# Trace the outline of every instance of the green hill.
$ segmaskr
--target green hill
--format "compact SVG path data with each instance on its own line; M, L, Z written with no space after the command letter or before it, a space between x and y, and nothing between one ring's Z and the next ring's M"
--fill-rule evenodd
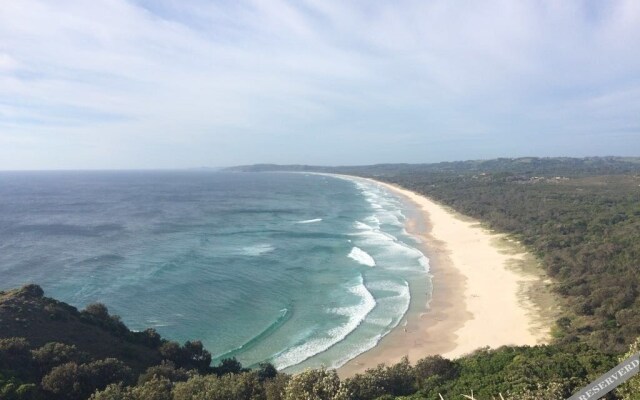
M108 314L105 308L98 306L90 306L83 312L65 303L43 296L42 290L34 284L21 288L0 293L0 338L18 337L24 338L34 347L40 347L50 342L57 342L76 346L78 350L86 353L93 359L118 358L136 371L141 371L153 365L159 364L162 358L158 349L159 337L151 331L140 333L130 331L117 318Z
M227 360L219 367L211 368L211 355L199 341L188 341L183 345L162 339L152 328L139 333L129 330L120 320L118 316L110 315L106 306L96 303L81 311L67 304L45 296L41 288L32 284L21 288L0 292L0 400L27 399L79 400L88 398L95 390L102 389L111 383L135 384L140 379L158 374L171 377L175 380L186 380L191 373L217 374L228 371L239 372L243 369L233 360Z

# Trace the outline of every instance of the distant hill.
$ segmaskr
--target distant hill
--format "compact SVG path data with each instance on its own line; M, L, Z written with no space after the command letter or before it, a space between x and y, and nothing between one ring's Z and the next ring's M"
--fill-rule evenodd
M243 172L273 172L277 171L298 172L314 172L337 173L372 176L391 176L399 174L452 173L461 173L504 172L514 174L549 176L558 175L583 176L592 175L604 175L628 173L640 173L640 157L588 157L584 158L552 157L547 158L535 157L523 157L519 158L502 158L487 160L475 160L417 164L381 164L358 166L320 166L297 164L292 165L262 164L239 166L224 169L224 171Z

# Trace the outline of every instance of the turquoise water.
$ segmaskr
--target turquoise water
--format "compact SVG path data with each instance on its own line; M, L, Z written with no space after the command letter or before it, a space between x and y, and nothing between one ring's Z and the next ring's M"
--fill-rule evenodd
M166 338L181 341L200 338L217 359L234 356L247 366L266 360L291 371L322 365L336 367L372 347L404 318L413 292L426 290L428 262L404 227L406 207L399 199L376 184L321 175L273 173L228 173L184 171L174 172L0 172L0 288L11 288L31 281L39 284L52 296L80 307L95 301L103 302L132 329L156 328Z

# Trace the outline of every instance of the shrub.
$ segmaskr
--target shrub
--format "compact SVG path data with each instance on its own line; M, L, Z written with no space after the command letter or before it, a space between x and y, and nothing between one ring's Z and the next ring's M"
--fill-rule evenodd
M631 379L619 388L618 387L618 392L624 400L640 400L640 375ZM620 357L620 362L636 353L640 352L640 338L638 338L631 345L628 352Z
M419 360L416 364L413 369L416 382L419 388L423 388L426 381L435 379L448 380L457 376L458 372L458 368L456 364L450 360L444 358L439 355L431 356Z
M414 371L407 358L405 356L400 362L391 366L386 366L382 364L375 368L369 369L363 374L358 374L344 383L355 400L374 400L383 395L388 394L395 396L403 396L413 394L416 390Z
M323 369L308 370L299 374L295 375L290 378L285 390L284 400L327 400L350 399L347 395L347 389L341 385L340 380L335 370L329 370Z
M174 400L265 400L265 393L255 373L244 373L240 374L227 374L220 377L213 375L202 376L198 375L185 382L181 382L176 384L173 391Z
M234 358L230 358L226 359L223 359L218 366L212 368L213 373L219 376L230 374L239 374L244 372L248 372L249 370L242 367L241 363Z
M165 379L171 382L177 382L189 380L189 373L185 369L177 368L173 362L169 361L164 361L159 365L148 368L143 374L141 374L138 379L138 384L142 384L155 379Z
M28 374L31 364L31 360L30 345L26 339L14 337L15 338L0 339L0 370L11 370L22 373Z
M50 342L39 348L31 351L31 355L34 362L37 366L41 374L45 374L55 367L72 361L79 363L88 361L88 355L78 350L75 345L70 345L54 342Z
M285 400L285 391L291 377L288 375L283 373L279 373L273 378L268 380L263 383L264 388L266 397L266 400Z
M266 380L275 378L278 373L278 372L274 365L270 363L260 363L257 370L257 374L260 381L262 382Z
M128 383L132 381L132 370L120 361L116 359L109 358L107 359L79 365L74 362L69 362L53 368L42 380L42 388L56 397L72 400L79 399L86 399L89 395L97 390L104 389L108 384L121 382Z
M90 398L90 400L173 400L171 392L172 386L171 382L165 379L153 379L141 385L133 387L125 387L122 383L109 385L104 390L95 392Z

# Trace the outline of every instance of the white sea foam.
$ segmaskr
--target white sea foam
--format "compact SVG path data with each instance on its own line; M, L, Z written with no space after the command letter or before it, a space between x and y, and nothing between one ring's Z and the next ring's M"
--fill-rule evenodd
M383 302L388 304L384 305L393 310L393 315L397 316L397 321L402 318L408 309L411 297L409 285L406 279L403 283L399 283L391 281L378 281L369 285L370 290L384 290L382 291L393 293L392 295L388 295L380 299L381 307Z
M394 295L396 315L399 317L395 326L390 327L392 328L395 327L405 315L409 308L411 297L409 283L406 281L404 281L404 285L396 285L397 293L396 297Z
M268 244L255 244L257 245L247 246L243 247L241 251L242 255L249 256L260 256L267 253L271 252L276 249L272 245Z
M358 247L353 247L348 256L350 258L363 265L371 267L375 267L376 263L373 257L363 250Z
M380 226L380 220L374 215L368 216L370 217L365 218L365 222L376 228L379 228Z
M146 321L147 325L148 325L155 328L156 327L166 327L172 325L168 322L159 320L160 319L147 319Z
M414 263L425 255L419 250L399 240L394 236L386 232L377 229L363 230L350 234L350 236L358 237L355 244L364 244L368 248L376 248L380 252L388 254L397 255L403 254L407 257L415 259ZM393 270L393 266L389 266ZM423 267L425 265L419 264Z
M367 319L367 323L377 326L381 328L385 328L392 324L394 320L390 317L381 317L377 318L369 318Z
M414 244L421 242L412 238L405 229L406 217L403 211L404 203L392 193L382 186L364 181L352 180L361 192L364 199L370 206L370 215L354 222L354 231L348 234L354 248L365 249L376 264L376 271L388 271L397 277L404 276L405 271L415 278L414 273L429 273L429 259ZM377 304L374 311L365 319L366 331L373 330L371 335L358 336L357 341L348 339L331 352L331 359L329 367L339 367L351 359L375 346L387 334L403 322L411 301L411 294L409 284L405 278L401 281L393 280L373 280L367 280L367 286L375 295Z
M348 288L349 292L359 297L360 300L358 304L352 306L329 309L328 312L344 316L348 318L346 323L331 329L327 332L325 337L315 338L290 348L276 355L273 360L274 365L279 369L283 369L300 363L316 355L325 351L336 344L342 341L361 324L376 305L376 301L364 284L364 280L361 274L358 283Z
M369 230L369 231L374 229L373 227L362 222L358 221L357 220L354 224L356 228L356 229L363 230Z
M380 340L392 330L397 327L404 317L409 308L410 298L409 284L405 281L401 284L389 281L382 281L371 285L371 289L373 290L374 285L379 288L384 288L396 293L396 295L380 299L378 305L381 306L385 303L392 303L387 306L393 309L394 318L383 318L367 319L367 323L376 325L384 330L376 335L359 342L357 346L334 361L329 367L332 368L339 368L350 360L376 346Z
M407 288L406 282L403 284L396 282L388 280L382 280L378 281L368 282L368 288L375 291L380 290L395 293L395 295L399 295L405 293Z
M430 264L429 260L426 256L422 255L424 256L420 257L418 261L420 265L424 268L427 273L430 271Z
M315 219L311 219L307 220L297 221L296 224L307 224L321 222L322 220L322 218L317 218Z

